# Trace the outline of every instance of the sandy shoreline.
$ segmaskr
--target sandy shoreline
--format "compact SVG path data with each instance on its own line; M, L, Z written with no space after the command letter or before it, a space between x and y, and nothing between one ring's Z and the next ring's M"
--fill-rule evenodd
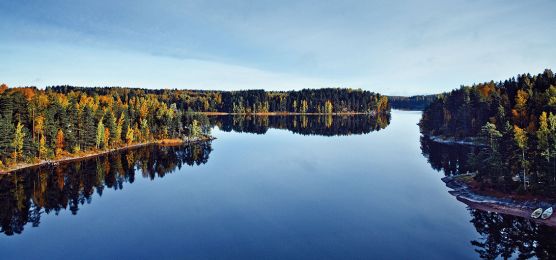
M57 165L61 163L66 163L74 161L82 160L99 156L114 152L137 148L149 145L158 144L158 145L171 146L177 145L192 144L211 141L217 139L211 136L204 138L189 140L181 140L180 142L174 141L169 143L159 140L142 143L133 144L125 146L96 152L89 154L78 156L74 156L61 158L53 160L43 160L39 162L35 163L29 163L19 164L12 168L5 170L0 170L0 174L11 174L17 171L29 168L37 167L47 165Z
M448 188L452 189L449 193L457 198L457 200L462 202L472 208L490 212L494 212L509 215L520 217L532 220L538 223L553 227L556 227L556 215L546 220L538 219L534 219L530 217L531 213L536 209L540 207L545 209L555 204L546 201L536 200L519 200L508 198L501 198L479 194L471 189L466 183L458 178L458 176L443 177L442 180Z

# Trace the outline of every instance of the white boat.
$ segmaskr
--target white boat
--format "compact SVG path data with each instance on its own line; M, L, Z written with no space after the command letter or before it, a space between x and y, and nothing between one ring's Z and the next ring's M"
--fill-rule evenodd
M550 207L548 208L542 213L541 218L544 220L548 219L549 218L550 218L553 213L553 209L554 208Z
M536 210L532 212L531 217L535 219L539 218L543 213L543 209L541 208L540 208L536 209Z

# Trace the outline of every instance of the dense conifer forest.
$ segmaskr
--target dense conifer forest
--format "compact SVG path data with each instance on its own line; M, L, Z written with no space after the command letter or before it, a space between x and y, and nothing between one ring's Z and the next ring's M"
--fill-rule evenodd
M319 113L325 114L342 113L388 114L390 109L387 97L367 91L335 88L281 92L268 92L261 90L230 91L172 90L160 90L107 87L84 88L69 86L52 86L43 90L33 87L9 88L5 85L0 85L0 169L7 168L22 162L35 162L115 148L137 143L142 143L158 140L182 138L186 136L200 136L208 134L210 126L202 123L209 121L197 112L217 112L242 114L263 113L298 113L302 114Z
M531 190L538 193L555 195L556 186L556 79L552 71L546 69L543 73L536 75L524 74L498 83L490 82L469 86L465 86L442 95L425 109L420 124L421 132L427 136L437 136L472 140L483 145L472 154L469 164L479 173L476 178L484 185L506 190Z
M317 89L305 89L298 91L270 91L258 90L224 91L184 90L166 90L134 89L113 87L103 88L83 88L67 86L54 86L46 89L59 93L66 94L76 90L90 96L99 95L114 95L132 97L150 95L156 95L158 99L166 103L175 104L177 109L185 111L237 113L241 114L260 113L365 113L381 113L388 112L389 108L388 98L379 94L358 89L329 88Z
M414 96L388 96L388 100L390 104L393 109L408 110L415 110L422 111L431 103L437 98L437 95L416 95Z

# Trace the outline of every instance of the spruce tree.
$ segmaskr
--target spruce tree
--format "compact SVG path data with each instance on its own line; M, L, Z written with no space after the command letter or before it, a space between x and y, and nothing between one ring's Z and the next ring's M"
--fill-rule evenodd
M96 128L95 121L92 109L88 106L84 106L86 107L83 110L81 119L82 129L82 135L81 133L82 139L81 148L85 150L95 147L96 141Z

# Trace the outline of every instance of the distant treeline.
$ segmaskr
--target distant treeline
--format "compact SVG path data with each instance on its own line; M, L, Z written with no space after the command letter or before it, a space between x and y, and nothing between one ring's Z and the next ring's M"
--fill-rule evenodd
M281 92L266 92L262 90L232 91L154 90L112 87L106 88L84 88L68 86L55 86L40 90L33 87L9 88L5 85L0 85L0 169L23 161L28 162L62 157L68 155L77 155L93 150L102 150L115 148L135 143L142 143L156 140L181 138L185 136L196 136L207 133L208 127L201 126L199 115L189 112L265 113L270 112L311 113L335 113L344 112L365 113L376 115L389 113L388 98L368 91L347 89L324 89Z
M513 175L518 175L523 184L519 189L530 189L547 194L556 195L556 79L552 71L546 70L541 74L536 75L524 74L498 83L490 82L469 86L464 86L449 93L443 94L426 109L420 122L421 132L426 135L474 139L485 145L469 161L479 173L477 178L484 184L506 189L512 189L516 188L512 180Z
M388 98L391 108L395 109L406 110L417 110L422 111L430 104L437 99L437 95L417 95L415 96L388 96Z
M82 88L67 86L55 86L46 89L61 93L68 93L72 91L84 92L90 95L116 95L130 98L135 96L156 95L167 104L175 104L178 109L187 111L206 112L247 113L268 113L273 112L296 113L384 113L389 111L388 98L377 93L356 89L337 88L305 89L298 91L275 91L253 90L231 91L180 90L165 90L135 89L114 87L100 88Z

